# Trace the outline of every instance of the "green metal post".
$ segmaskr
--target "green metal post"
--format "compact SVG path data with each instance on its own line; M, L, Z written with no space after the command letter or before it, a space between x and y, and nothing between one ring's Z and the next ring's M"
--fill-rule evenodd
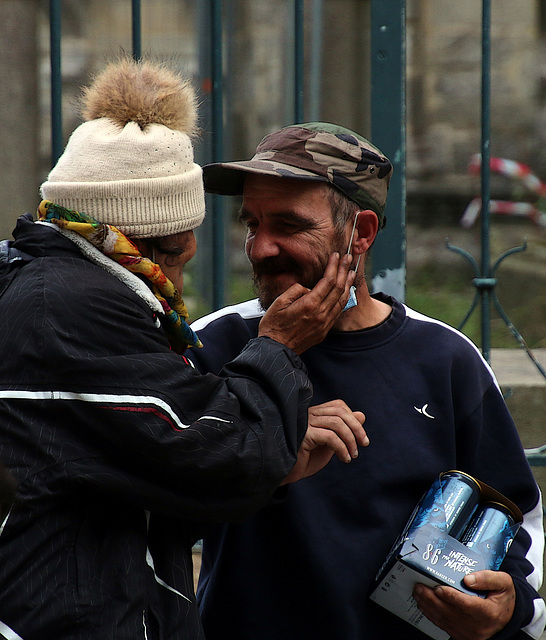
M139 60L142 54L141 39L141 0L132 0L132 41L133 57L135 60Z
M296 123L302 123L304 118L303 101L304 63L304 11L303 0L295 0L294 25L294 80L295 84L294 91L294 118Z
M211 63L212 97L212 162L221 162L223 158L223 67L222 48L222 0L211 0L210 10L211 20ZM218 309L224 306L225 294L225 285L224 208L223 197L216 195L212 195L213 241L213 251L212 255L213 267L213 308Z
M394 167L385 214L387 219L387 225L378 235L372 251L372 290L386 293L403 302L405 298L406 266L405 195L405 80L406 76L405 21L405 0L372 0L371 7L371 140L388 156Z
M51 161L53 167L61 155L63 150L62 125L62 89L61 66L61 13L60 0L50 0L50 56L51 78Z
M491 7L490 0L483 0L482 11L482 69L481 124L482 132L481 151L482 155L481 170L481 264L482 283L491 282L490 251L490 107L490 95L491 91L490 82L491 44L490 32L491 24ZM491 289L487 286L480 286L479 290L481 297L481 326L482 348L483 357L489 362L490 358L491 338L490 331L491 309Z
M324 10L323 6L324 0L313 0L311 11L311 27L310 46L311 50L310 54L309 91L309 121L320 121L321 101L322 69L322 44L323 14Z

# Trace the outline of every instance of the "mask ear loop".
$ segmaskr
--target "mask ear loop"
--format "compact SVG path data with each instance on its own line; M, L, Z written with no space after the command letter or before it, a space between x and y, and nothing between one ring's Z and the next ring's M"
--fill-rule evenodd
M355 233L358 216L360 212L356 212L354 222L351 234L347 251L347 255L351 253L351 248L353 240ZM358 269L361 257L361 253L358 257L356 265L354 271L356 272Z
M349 298L343 310L343 312L357 305L358 303L356 295L356 288L353 284L350 288L350 293ZM348 247L347 254L351 254L351 248L353 239L355 234L357 219L360 212L356 213ZM361 253L358 257L356 265L354 271L356 272L359 266L361 255Z

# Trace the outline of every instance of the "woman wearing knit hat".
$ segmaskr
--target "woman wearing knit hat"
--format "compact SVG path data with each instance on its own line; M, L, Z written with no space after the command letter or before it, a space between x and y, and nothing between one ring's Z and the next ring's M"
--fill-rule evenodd
M191 139L196 129L196 98L190 84L163 66L124 59L109 66L84 93L84 122L74 131L61 158L44 183L37 221L28 214L19 218L13 240L0 242L0 456L17 482L17 498L0 523L0 635L16 639L164 639L203 638L193 592L191 547L211 522L240 519L263 505L290 473L290 480L307 475L326 462L325 445L343 458L361 433L362 416L346 410L332 430L310 436L306 424L311 388L298 354L322 339L344 307L353 279L348 258L331 255L324 277L311 292L297 284L277 299L262 321L259 335L217 376L199 374L182 355L187 346L200 347L199 339L186 324L187 312L182 299L183 267L195 252L194 230L205 217L201 168L194 163Z

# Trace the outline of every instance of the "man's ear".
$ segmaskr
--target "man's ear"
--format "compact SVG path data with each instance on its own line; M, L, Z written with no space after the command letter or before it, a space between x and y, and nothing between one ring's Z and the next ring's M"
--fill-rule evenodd
M357 255L363 254L370 248L374 241L378 231L378 218L376 213L370 210L363 210L358 213L356 225L356 231L352 245L352 254L356 256Z

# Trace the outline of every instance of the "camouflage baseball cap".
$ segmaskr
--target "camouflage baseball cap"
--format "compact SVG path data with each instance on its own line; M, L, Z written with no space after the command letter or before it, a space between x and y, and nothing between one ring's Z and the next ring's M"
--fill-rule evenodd
M207 164L203 168L205 190L212 193L227 195L242 195L245 174L250 173L326 182L330 183L363 208L373 210L379 218L380 228L384 225L384 211L392 169L390 161L373 145L363 137L343 127L328 123L315 122L287 126L262 138L251 161L244 161Z

